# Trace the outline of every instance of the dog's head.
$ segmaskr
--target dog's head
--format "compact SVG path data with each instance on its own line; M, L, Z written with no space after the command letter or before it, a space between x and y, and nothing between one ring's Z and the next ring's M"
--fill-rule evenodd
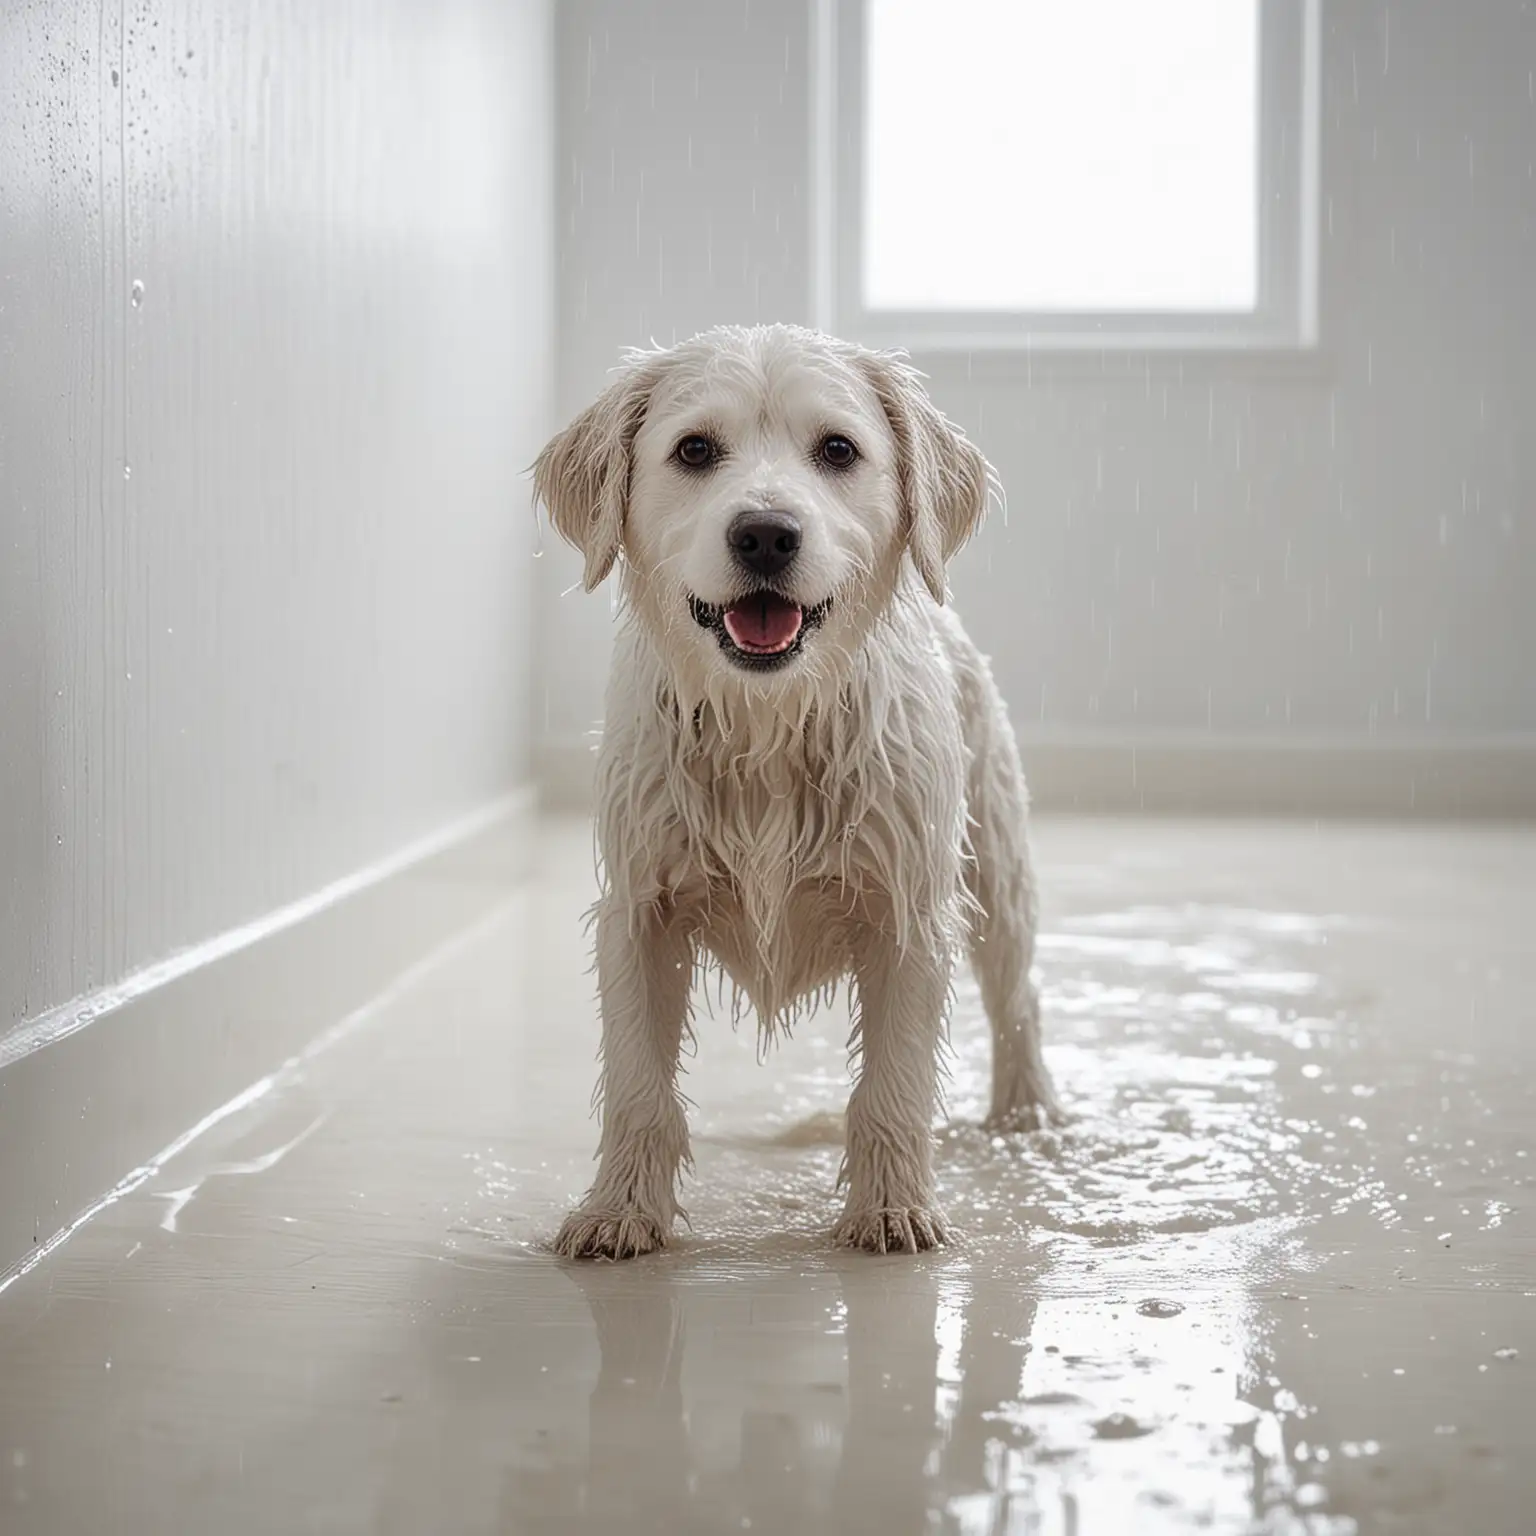
M979 524L991 477L981 453L936 410L906 362L789 326L714 329L671 349L630 353L616 382L544 449L535 466L535 490L560 534L583 553L589 592L622 560L627 595L669 654L690 653L712 670L762 678L794 674L817 658L847 655L900 593L920 601L902 572L907 554L935 602L945 601L945 564Z

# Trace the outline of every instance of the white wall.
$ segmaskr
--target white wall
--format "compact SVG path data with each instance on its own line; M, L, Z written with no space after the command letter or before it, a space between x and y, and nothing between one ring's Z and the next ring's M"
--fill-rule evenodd
M1337 0L1325 5L1322 47L1322 365L1313 378L1214 365L1009 376L933 364L935 396L983 443L1010 492L1009 521L993 523L955 571L960 608L994 662L1020 727L1041 737L1164 736L1455 743L1536 731L1536 440L1536 98L1536 12L1511 0ZM671 340L718 321L811 320L807 0L571 0L560 18L560 410L570 412L590 397L623 344ZM607 642L608 602L559 593L575 580L576 564L562 553L542 567L535 725L554 758L597 719Z
M302 894L498 796L525 773L530 523L524 470L550 423L550 19L544 0L284 0L256 7L38 2L0 7L0 1029Z

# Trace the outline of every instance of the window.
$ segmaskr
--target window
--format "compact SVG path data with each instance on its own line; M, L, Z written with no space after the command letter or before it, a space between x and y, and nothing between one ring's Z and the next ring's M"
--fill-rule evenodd
M823 324L861 340L922 350L1018 348L1296 348L1314 340L1315 0L823 0L820 39L818 250Z

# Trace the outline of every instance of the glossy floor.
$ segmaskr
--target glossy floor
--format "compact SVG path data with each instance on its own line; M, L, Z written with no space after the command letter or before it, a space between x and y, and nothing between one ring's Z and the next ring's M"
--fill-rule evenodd
M528 1532L1033 1532L1525 1530L1536 1499L1536 1136L1536 832L1055 821L1037 829L1048 928L1042 954L1051 1060L1073 1119L1063 1131L1003 1141L970 1129L984 1094L985 1028L968 982L957 993L950 1116L938 1156L943 1197L964 1238L941 1254L874 1259L829 1250L847 1016L834 1006L759 1064L751 1028L702 1011L690 1077L698 1165L686 1198L694 1225L671 1252L628 1265L563 1266L542 1248L589 1173L595 1017L579 919L592 885L586 827L556 822L541 832L538 882L403 977L382 999L0 1295L0 1530L11 1533Z

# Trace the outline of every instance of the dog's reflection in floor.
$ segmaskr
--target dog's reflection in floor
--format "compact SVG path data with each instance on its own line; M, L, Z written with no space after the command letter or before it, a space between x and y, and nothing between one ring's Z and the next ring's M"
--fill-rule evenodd
M763 1274L721 1282L606 1265L568 1267L592 1312L602 1359L590 1400L587 1466L576 1529L591 1530L810 1532L864 1530L908 1534L957 1527L941 1514L949 1495L985 1490L999 1429L986 1415L1018 1394L1034 1302L1020 1297L1003 1329L967 1326L968 1286L947 1267L919 1260L853 1261L845 1269L825 1270L808 1289L802 1276Z

